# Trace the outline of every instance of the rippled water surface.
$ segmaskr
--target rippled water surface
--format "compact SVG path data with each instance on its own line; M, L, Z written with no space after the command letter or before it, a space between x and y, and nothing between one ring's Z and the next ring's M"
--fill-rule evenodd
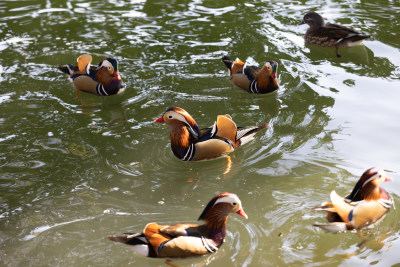
M226 191L238 194L250 219L246 220L234 214L229 218L226 242L216 254L173 262L181 266L303 266L372 265L389 266L400 263L400 153L400 43L399 19L400 5L398 1L212 1L208 0L54 1L33 1L0 1L0 252L1 266L126 266L163 266L163 260L146 258L135 255L125 246L108 241L107 235L130 231L140 231L147 222L156 221L164 224L184 221L195 222L207 202L217 193ZM172 105L186 109L203 128L212 124L218 114L230 114L238 125L254 125L269 121L270 127L256 136L255 140L232 153L230 170L226 158L202 162L181 162L170 152L168 127L151 122ZM377 227L363 231L364 239L354 232L335 234L327 233L311 226L316 222L324 222L324 214L311 212L311 208L326 200L333 189L342 195L348 193L364 170L373 166L384 168L394 181L383 185L392 196L396 206ZM121 76L128 85L125 94L105 98L82 93L80 100L65 75L57 71L57 66L73 62L83 53L93 54L95 64L108 55L119 59ZM302 39L307 27L297 25L308 10L319 11L327 21L346 25L374 35L363 46L341 49L342 58L336 58L333 49L305 45ZM250 95L230 85L226 69L220 58L225 55L260 63L273 59L279 63L280 91L267 95Z

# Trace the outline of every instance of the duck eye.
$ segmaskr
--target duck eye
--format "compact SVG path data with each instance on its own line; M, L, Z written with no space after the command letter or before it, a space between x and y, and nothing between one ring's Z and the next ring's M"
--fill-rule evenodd
M111 68L112 67L108 66L108 69L111 70Z
M172 119L172 115L169 115L168 118L171 119Z
M233 202L232 205L235 206L238 204L235 202Z

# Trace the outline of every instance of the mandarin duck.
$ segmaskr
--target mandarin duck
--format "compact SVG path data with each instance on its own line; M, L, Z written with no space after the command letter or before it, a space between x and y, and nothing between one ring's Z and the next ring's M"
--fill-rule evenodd
M386 181L393 181L388 177L387 177L384 171L374 168L370 168L364 172L350 194L344 198L340 197L334 190L330 193L331 202L324 202L318 207L312 209L315 210L320 210L328 212L327 217L329 223L325 224L315 224L313 225L328 231L333 231L333 232L358 229L368 226L380 220L388 213L393 202L392 201L388 193L382 188L379 186Z
M219 115L216 122L211 127L200 129L192 117L184 109L177 107L172 107L167 109L163 115L154 121L158 123L165 123L169 125L170 129L171 148L175 156L184 161L194 161L217 158L225 155L231 152L236 148L250 141L257 132L267 127L268 123L257 126L237 127L229 115Z
M323 19L318 13L314 12L308 12L303 18L299 25L308 24L310 28L306 31L305 38L305 42L309 44L314 45L326 47L335 47L335 52L337 57L342 57L338 52L338 47L348 47L352 46L361 45L363 40L370 37L372 35L361 33L347 27L335 24L325 24Z
M274 91L278 89L279 87L277 76L278 63L274 61L267 61L262 68L242 62L238 57L234 62L229 57L225 56L221 59L229 70L230 76L230 80L233 85L242 89L250 93L261 94L269 93Z
M204 224L200 225L189 223L179 223L171 225L160 225L154 222L147 224L142 233L128 233L118 236L108 236L110 240L127 244L132 246L132 250L141 255L150 257L169 258L179 258L203 255L217 251L219 247L223 244L226 233L226 223L230 213L236 213L247 219L248 217L242 207L241 202L236 194L226 192L217 195L208 203L198 220L205 220Z
M69 75L71 80L79 95L79 91L85 92L101 96L107 96L122 93L126 87L119 74L117 60L113 58L105 58L96 66L91 66L92 56L86 54L78 57L77 61L79 66L74 66L70 64L59 67L59 70Z

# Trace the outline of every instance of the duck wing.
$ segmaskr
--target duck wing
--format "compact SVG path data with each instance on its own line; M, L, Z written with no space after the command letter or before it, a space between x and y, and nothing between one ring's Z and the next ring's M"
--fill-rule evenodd
M367 34L358 32L350 28L343 26L335 24L327 24L320 33L323 34L322 32L325 32L326 36L334 39L337 40L337 43L342 42L340 41L346 40L352 42L354 42L365 39L371 36Z
M187 231L190 227L191 229L199 226L197 224L185 223L178 223L180 224L175 224L163 227L160 230L161 233L166 234L173 237L182 236L187 236L191 234Z
M261 68L257 66L252 65L248 65L246 64L243 70L243 73L250 81L257 80L259 73L261 70Z

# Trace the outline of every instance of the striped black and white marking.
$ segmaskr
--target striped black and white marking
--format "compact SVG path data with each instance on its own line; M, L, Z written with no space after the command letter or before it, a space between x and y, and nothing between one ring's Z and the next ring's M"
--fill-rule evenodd
M256 93L257 94L259 93L257 83L258 85L257 80L253 80L250 85L249 88L252 93Z
M105 89L103 85L100 82L96 87L96 91L98 95L103 96L108 96L108 94Z
M211 253L215 252L219 249L217 247L210 242L203 236L201 236L202 241L204 246L207 250L208 251Z
M192 144L188 147L188 149L186 153L181 160L185 161L189 161L193 159L195 152L195 146L196 145Z

